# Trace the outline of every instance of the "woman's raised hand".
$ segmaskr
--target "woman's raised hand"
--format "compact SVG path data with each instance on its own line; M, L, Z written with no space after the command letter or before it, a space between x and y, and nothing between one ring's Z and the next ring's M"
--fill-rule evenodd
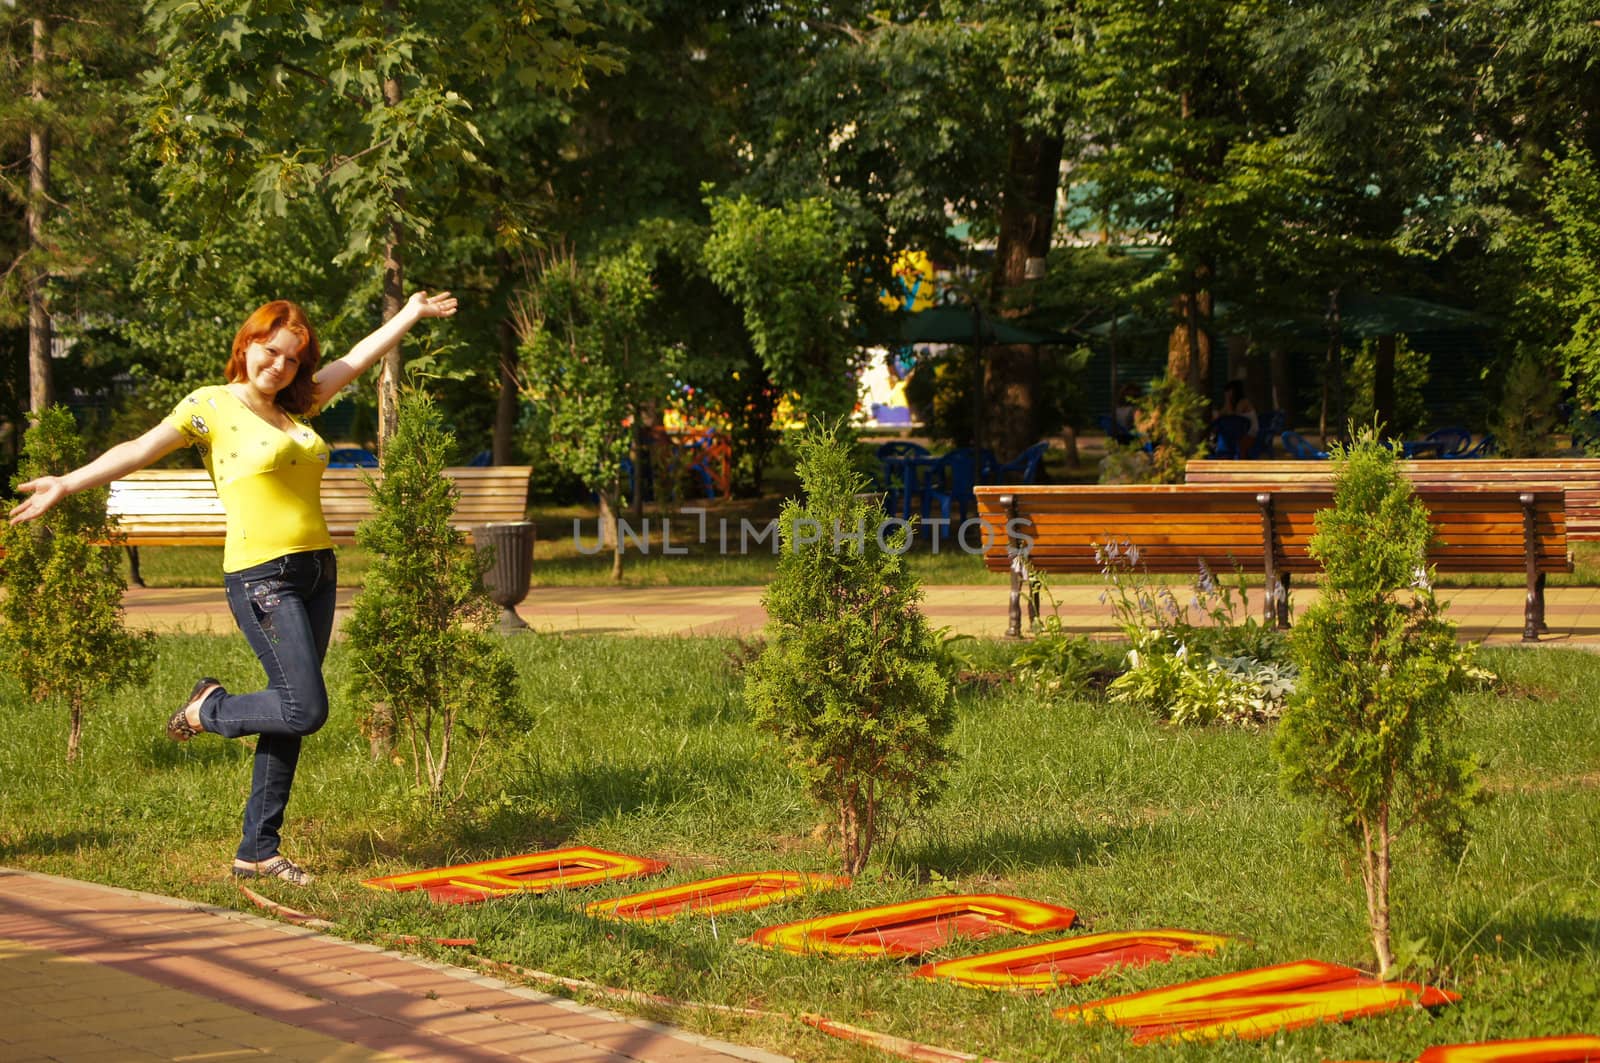
M457 308L457 299L448 291L430 295L425 291L419 291L412 294L408 301L408 306L415 308L418 319L454 316Z
M30 496L12 509L8 518L10 523L15 524L34 519L46 513L67 495L66 485L59 476L44 476L18 485L17 490Z

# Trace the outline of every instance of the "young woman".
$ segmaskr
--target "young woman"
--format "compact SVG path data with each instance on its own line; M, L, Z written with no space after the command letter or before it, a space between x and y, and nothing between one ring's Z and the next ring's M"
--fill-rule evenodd
M241 877L274 877L298 886L309 884L313 877L279 852L280 832L303 740L326 722L328 703L321 667L332 629L335 603L336 562L320 503L320 484L330 449L305 420L397 344L419 319L453 316L458 302L448 293L417 292L395 316L352 348L344 357L320 369L318 340L301 307L286 301L269 302L250 315L236 334L223 385L203 387L184 398L160 424L64 476L45 476L19 485L26 498L10 512L11 523L35 519L70 494L105 484L152 463L183 445L198 447L227 516L223 564L226 593L232 614L267 673L267 689L245 694L231 694L216 679L202 678L166 724L168 736L180 742L206 731L228 738L257 735L252 784L232 873Z

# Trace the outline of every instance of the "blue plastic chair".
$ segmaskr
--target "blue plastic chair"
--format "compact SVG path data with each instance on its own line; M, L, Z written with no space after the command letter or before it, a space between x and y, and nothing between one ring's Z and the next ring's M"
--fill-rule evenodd
M1137 433L1125 428L1116 422L1113 416L1109 414L1100 414L1097 420L1099 426L1109 439L1119 444L1130 445L1138 441Z
M1247 457L1251 459L1269 459L1273 457L1273 443L1287 427L1287 419L1285 413L1280 410L1268 411Z
M1286 451L1291 458L1303 460L1324 460L1329 458L1329 454L1325 451L1317 449L1306 439L1298 433L1291 430L1285 430L1280 434Z
M1420 447L1409 444L1403 444L1403 455L1408 458L1433 455L1441 458L1462 457L1472 444L1472 433L1465 428L1451 427L1434 431L1424 438Z
M379 468L379 461L376 455L363 448L345 447L331 450L328 468Z
M1213 447L1211 457L1217 459L1238 459L1244 457L1244 439L1249 434L1250 422L1244 416L1230 414L1218 417L1210 426L1209 432L1213 438Z
M1498 442L1493 434L1485 434L1476 445L1454 456L1461 459L1473 459L1486 457L1496 453Z
M1047 442L1041 441L1025 449L1017 457L1006 463L998 463L988 450L982 452L980 466L980 479L986 484L1035 484L1039 482L1044 457L1049 447Z
M947 522L934 530L936 539L947 531L952 531L967 520L971 509L975 507L975 487L980 466L980 454L972 448L960 448L943 455L932 469L922 491L921 516L925 521L930 517L933 507L937 504L940 520Z
M922 487L914 467L907 459L918 459L930 457L930 452L926 447L908 440L894 440L881 444L875 452L880 464L879 489L885 493L887 511L909 513L912 508L912 501ZM897 476L897 470L903 475Z

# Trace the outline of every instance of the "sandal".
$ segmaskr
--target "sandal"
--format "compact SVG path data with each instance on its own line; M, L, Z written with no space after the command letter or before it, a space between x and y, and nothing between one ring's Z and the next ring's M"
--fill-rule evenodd
M209 694L212 690L221 688L220 682L214 678L206 677L198 680L181 708L170 717L166 724L166 732L169 738L178 742L184 742L201 733L205 730L188 722L188 709Z
M314 876L304 870L282 855L278 855L264 861L254 862L236 859L233 863L232 874L239 878L277 878L296 886L306 886L314 881Z

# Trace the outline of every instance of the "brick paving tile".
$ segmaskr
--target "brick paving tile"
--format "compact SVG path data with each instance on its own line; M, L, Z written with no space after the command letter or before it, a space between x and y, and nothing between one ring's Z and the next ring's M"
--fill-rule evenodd
M630 1058L604 1049L585 1045L573 1044L568 1047L557 1047L535 1050L519 1057L529 1063L622 1063Z
M666 1027L648 1026L469 972L409 959L378 947L346 943L247 914L0 868L0 989L14 1009L0 1028L0 1058L9 1063L34 1056L94 1059L98 1063L122 1063L133 1058L211 1060L255 1058L360 1063L383 1059L445 1059L456 1063L526 1059L557 1063L617 1063L778 1057L674 1037ZM30 965L48 977L16 977L21 967Z
M418 1025L429 1031L454 1037L466 1032L490 1029L502 1029L512 1025L504 1022L487 1013L453 1009L447 1013L420 1020Z

